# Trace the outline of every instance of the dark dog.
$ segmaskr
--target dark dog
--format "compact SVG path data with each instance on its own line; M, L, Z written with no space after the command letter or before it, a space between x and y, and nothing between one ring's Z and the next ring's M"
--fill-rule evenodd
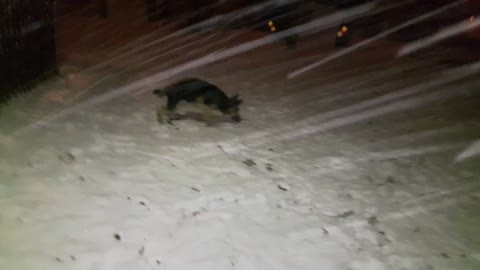
M241 118L239 115L239 106L243 101L236 95L229 97L220 89L218 87L203 80L193 78L191 79L185 79L168 86L166 88L154 90L153 94L159 97L167 96L167 116L169 121L183 118L185 117L176 113L176 109L179 102L184 101L194 104L205 104L208 108L216 110L229 117L232 122L240 122ZM159 117L159 121L162 122L161 116L156 115Z

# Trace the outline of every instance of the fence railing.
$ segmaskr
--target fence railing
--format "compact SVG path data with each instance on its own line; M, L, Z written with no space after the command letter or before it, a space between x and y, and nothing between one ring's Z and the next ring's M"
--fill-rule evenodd
M0 0L0 103L6 102L15 95L30 90L40 80L56 71L56 53L54 20L55 16L55 0Z

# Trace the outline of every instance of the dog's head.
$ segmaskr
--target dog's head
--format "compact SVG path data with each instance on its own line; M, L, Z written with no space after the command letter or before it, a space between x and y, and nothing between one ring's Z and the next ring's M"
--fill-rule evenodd
M241 118L239 114L239 105L244 101L238 98L240 97L237 94L228 99L226 106L227 108L226 113L232 116L231 120L232 119L235 122L240 122L241 120Z

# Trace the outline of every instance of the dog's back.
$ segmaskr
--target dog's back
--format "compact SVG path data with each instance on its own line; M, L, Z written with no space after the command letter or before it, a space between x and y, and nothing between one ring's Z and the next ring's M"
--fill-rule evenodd
M168 97L173 97L190 102L193 102L199 98L210 99L216 99L218 103L228 99L228 96L221 90L216 86L205 81L198 79L193 78L191 79L186 79L178 82L166 88L165 93Z

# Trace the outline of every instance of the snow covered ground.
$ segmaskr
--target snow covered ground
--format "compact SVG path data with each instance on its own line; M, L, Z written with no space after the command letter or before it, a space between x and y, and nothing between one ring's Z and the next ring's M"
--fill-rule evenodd
M47 125L12 136L16 130L79 102L91 100L100 94L189 60L254 37L255 33L233 32L214 33L201 39L194 36L178 36L163 53L155 50L140 53L91 73L83 72L45 82L30 96L17 100L2 110L0 148L0 269L37 269L108 270L147 269L194 270L228 269L261 270L270 269L381 270L480 269L480 166L476 157L454 165L454 157L478 138L480 129L478 107L480 97L479 80L442 81L440 72L452 68L442 60L452 54L437 53L423 58L393 58L399 47L384 40L288 81L286 74L333 52L330 32L302 39L294 52L277 43L168 78L165 83L189 76L204 78L218 85L230 94L237 93L245 100L241 112L246 121L242 124L211 127L192 121L181 121L172 126L161 126L155 120L155 107L165 101L153 99L147 87L68 115ZM77 90L105 76L111 76L84 93ZM121 70L146 60L145 64L127 71Z

